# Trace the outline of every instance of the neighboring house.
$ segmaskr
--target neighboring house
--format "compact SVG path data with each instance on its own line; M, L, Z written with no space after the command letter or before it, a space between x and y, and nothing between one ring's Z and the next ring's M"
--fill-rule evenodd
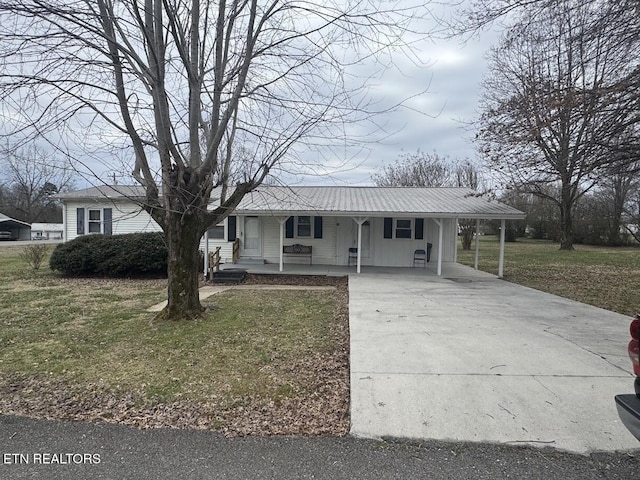
M486 198L467 188L377 187L298 187L260 186L257 190L246 195L232 215L207 232L208 244L203 240L200 248L207 250L220 246L223 262L232 262L234 242L238 245L240 260L257 260L280 264L306 262L314 264L339 265L372 266L413 267L415 251L431 249L431 259L440 275L442 262L455 262L457 255L457 226L459 218L505 220L524 219L525 213L497 201ZM64 206L64 240L70 240L80 235L95 233L116 234L161 230L139 204L144 197L142 188L133 186L101 186L58 195ZM289 252L292 245L312 247L311 256L283 254L283 249Z
M0 232L10 232L10 240L31 240L31 225L25 222L19 221L0 213ZM3 238L5 234L7 233L3 233Z
M31 240L62 240L63 238L64 224L46 223L33 223L31 226Z

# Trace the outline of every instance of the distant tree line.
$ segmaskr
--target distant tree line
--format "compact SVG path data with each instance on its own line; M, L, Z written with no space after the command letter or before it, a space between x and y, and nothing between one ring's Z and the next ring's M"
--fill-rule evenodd
M52 154L32 146L27 148L5 148L0 151L0 213L15 219L29 223L39 222L46 223L62 223L62 208L60 204L54 197L57 193L73 188L73 175L71 170L65 166L65 162Z
M640 167L640 10L638 1L594 2L582 0L507 0L499 2L481 0L467 16L466 28L469 32L501 17L508 25L499 44L493 47L489 56L489 75L484 84L477 138L480 155L508 192L506 199L529 214L529 230L533 235L558 241L561 249L572 249L575 242L619 245L638 237L638 185L636 180Z

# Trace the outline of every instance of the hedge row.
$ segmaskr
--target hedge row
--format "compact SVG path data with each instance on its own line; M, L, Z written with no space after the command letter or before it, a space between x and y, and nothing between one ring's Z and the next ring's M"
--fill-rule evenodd
M135 233L122 235L87 235L81 236L69 242L58 245L50 257L50 268L70 276L95 275L114 277L125 277L141 275L167 275L167 250L163 233Z

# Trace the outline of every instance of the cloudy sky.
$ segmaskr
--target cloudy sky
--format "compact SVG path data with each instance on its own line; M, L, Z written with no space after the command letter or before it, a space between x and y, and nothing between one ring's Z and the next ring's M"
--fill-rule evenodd
M371 141L360 149L349 148L309 157L308 162L314 165L312 174L282 177L287 184L372 185L371 176L385 165L392 164L402 153L413 153L419 150L455 158L475 160L475 151L472 141L474 133L467 125L477 116L481 81L486 72L486 52L498 39L498 31L488 31L463 43L460 39L438 40L431 38L415 45L414 53L423 65L418 65L399 53L391 59L395 67L378 76L369 79L367 85L373 104L382 109L403 102L403 106L379 116L375 121L385 129L371 136ZM111 158L93 169L102 182L109 182L116 171L130 171L129 159ZM95 177L90 173L78 184L95 183ZM371 70L364 64L362 78L369 77ZM352 132L360 134L365 130L354 124ZM111 153L98 150L100 158ZM131 183L131 179L121 178L121 182ZM127 165L128 169L119 168L119 165ZM448 7L447 12L452 13L454 8ZM420 30L430 30L429 26Z
M372 185L371 175L386 165L393 163L400 155L417 151L434 152L454 158L476 160L476 153L472 140L474 132L468 124L477 116L482 80L487 72L486 54L491 46L499 40L498 28L463 42L459 39L441 40L432 40L423 44L418 53L426 66L417 66L401 58L394 58L400 69L385 72L381 78L370 86L373 99L390 105L401 101L408 96L427 90L427 92L407 101L404 107L378 118L379 123L384 124L388 137L366 146L362 151L354 152L347 165L334 168L329 167L319 176L315 174L298 177L297 182L303 184Z

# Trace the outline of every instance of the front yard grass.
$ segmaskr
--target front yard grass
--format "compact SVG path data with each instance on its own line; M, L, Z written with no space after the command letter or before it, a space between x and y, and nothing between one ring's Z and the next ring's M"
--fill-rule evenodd
M141 426L166 426L210 428L235 436L248 433L319 434L347 434L348 428L348 328L344 310L339 304L340 285L335 293L303 291L230 291L210 297L204 304L209 310L201 321L179 323L155 322L146 308L166 298L166 280L61 279L46 268L33 272L17 261L19 247L0 247L0 271L5 280L0 287L0 412L47 417L110 421Z
M574 251L561 251L558 244L549 241L518 238L516 242L506 244L505 253L504 278L509 281L627 315L632 315L640 311L640 247L607 247L576 245ZM480 243L479 269L497 274L499 242L495 236L482 236ZM471 251L458 250L458 262L473 267L474 257L473 245Z

